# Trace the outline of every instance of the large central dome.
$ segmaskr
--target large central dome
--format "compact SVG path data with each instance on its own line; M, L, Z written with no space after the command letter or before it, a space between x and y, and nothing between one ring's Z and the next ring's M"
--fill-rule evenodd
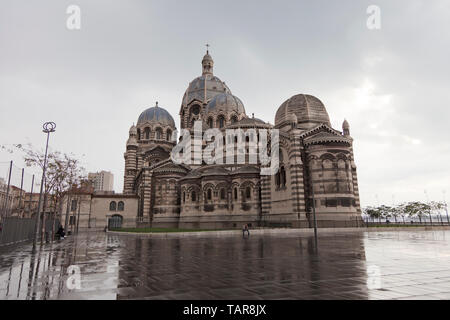
M223 93L231 93L231 92L227 85L216 76L214 76L213 72L214 62L208 51L205 55L202 60L202 75L198 77L191 81L183 97L182 103L182 107L188 105L195 100L201 103L206 104L217 95Z
M224 92L231 93L230 89L226 85L225 83L221 81L217 76L206 74L201 76L194 79L189 85L184 95L182 105L186 106L192 102L192 101L196 100L202 103L206 103L208 102L217 95Z

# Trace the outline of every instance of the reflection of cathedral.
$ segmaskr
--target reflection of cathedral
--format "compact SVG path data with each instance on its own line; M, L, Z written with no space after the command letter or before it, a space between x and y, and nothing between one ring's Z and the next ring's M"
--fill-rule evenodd
M248 223L259 225L306 227L312 224L313 203L316 213L319 227L347 226L360 224L360 208L356 169L348 123L344 120L342 132L332 129L327 111L320 100L310 95L298 94L283 103L276 113L274 126L252 116L247 117L242 101L231 93L226 84L213 74L214 61L207 51L202 61L202 74L190 83L183 97L180 112L180 126L193 134L194 121L202 121L204 131L208 128L217 128L222 131L239 128L245 131L249 129L279 129L280 165L278 172L271 176L260 175L260 164L244 164L188 165L172 163L170 153L175 144L171 137L176 128L174 119L166 110L157 105L142 112L136 125L131 126L125 156L124 194L137 195L139 199L137 217L145 221L151 221L153 226L176 227L228 228ZM246 136L246 144L252 139L260 137ZM234 142L224 139L225 144Z

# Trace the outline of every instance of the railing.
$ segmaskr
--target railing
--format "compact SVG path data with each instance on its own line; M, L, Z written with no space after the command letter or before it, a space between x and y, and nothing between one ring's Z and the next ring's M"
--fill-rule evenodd
M444 215L432 215L431 217L428 215L420 217L422 218L416 217L411 218L409 217L391 217L387 219L385 218L381 218L363 217L364 224L367 226L428 226L449 226L450 222L448 217Z
M32 240L34 236L34 231L36 220L35 218L27 218L7 217L2 220L0 229L0 245L12 244L15 243L30 240Z
M0 223L0 245L8 245L26 241L30 241L34 239L34 235L36 220L36 218L27 218L11 217L7 217L2 219ZM45 223L45 241L49 241L52 235L53 219L47 219ZM55 220L54 227L55 225L54 235L59 225L59 221ZM39 240L41 235L39 231Z

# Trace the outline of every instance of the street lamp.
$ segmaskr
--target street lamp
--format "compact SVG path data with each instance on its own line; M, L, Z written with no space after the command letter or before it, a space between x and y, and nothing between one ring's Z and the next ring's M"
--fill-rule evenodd
M43 167L43 171L41 181L39 198L38 205L37 215L35 229L35 234L33 244L33 250L35 249L38 236L39 233L40 215L42 200L43 187L44 185L47 162L48 147L50 132L55 132L56 124L53 122L47 122L43 124L43 132L48 134L47 135L46 146Z
M313 184L312 173L311 168L309 168L310 171L309 176L310 180L310 184L312 200L313 221L314 225L314 233L316 249L317 251L317 225L316 214L315 201L314 188Z

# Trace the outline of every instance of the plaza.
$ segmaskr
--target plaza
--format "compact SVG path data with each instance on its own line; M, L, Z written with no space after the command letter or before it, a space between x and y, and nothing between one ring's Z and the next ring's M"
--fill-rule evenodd
M206 232L193 235L148 236L122 235L100 232L81 233L52 244L45 244L35 253L31 254L31 243L0 248L0 299L69 299L142 299L157 300L188 299L199 300L240 299L264 300L268 299L323 300L336 299L340 300L419 299L450 299L450 229L417 230L410 228L402 231L371 230L325 231L319 230L317 250L311 233L298 231L262 233L252 232L249 238L237 233L221 234L217 232ZM74 266L80 270L80 288L74 288L66 284L69 277L68 270L74 270Z

